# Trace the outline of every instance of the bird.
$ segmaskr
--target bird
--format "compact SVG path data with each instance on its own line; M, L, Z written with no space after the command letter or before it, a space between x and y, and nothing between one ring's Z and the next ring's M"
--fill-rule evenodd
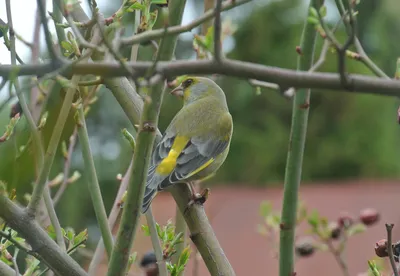
M160 141L153 149L149 166L143 200L142 213L146 212L157 193L173 185L180 183L188 183L194 199L197 195L191 183L195 181L203 181L212 177L225 161L229 151L233 130L233 120L229 111L224 91L212 80L205 77L185 76L177 87L169 93L183 100L183 105L170 123Z

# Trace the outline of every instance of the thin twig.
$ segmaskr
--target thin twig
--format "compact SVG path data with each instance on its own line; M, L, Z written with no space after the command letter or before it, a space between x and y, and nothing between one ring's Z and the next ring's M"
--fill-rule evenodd
M394 276L399 276L399 272L396 265L394 258L392 243L392 230L394 226L394 224L385 224L387 233L387 249L388 255L392 269L394 273Z
M16 276L19 276L19 268L17 262L17 258L19 250L19 248L15 248L14 254L13 254L12 258L12 262L14 267L15 273Z
M71 86L67 91L66 95L54 128L50 140L46 153L44 163L41 169L39 176L37 180L29 203L27 209L30 214L34 215L39 204L44 190L46 186L47 181L51 168L56 152L59 141L61 137L62 131L68 117L75 93L77 84L80 78L78 75L74 75L71 81Z
M62 13L60 8L58 4L59 4L59 1L57 0L52 0L53 7L52 16L52 17L55 27L58 40L58 43L60 46L62 41L66 41L66 37L64 29L57 24L62 24ZM62 47L60 47L62 52L64 51Z
M368 56L362 46L358 38L356 36L354 43L359 56L358 57L364 64L367 67L377 76L382 77L380 78L390 79L389 76L384 73Z
M31 64L37 64L39 60L40 46L40 40L41 18L39 8L39 7L37 8L34 28L33 35L33 40L31 50ZM30 106L34 120L37 123L40 116L40 107L37 106L37 101L40 91L38 87L39 85L33 85L32 85L31 94L30 92L31 97ZM40 0L38 1L42 1L44 6L46 5L46 1ZM35 80L33 78L31 83L34 84Z
M121 210L120 205L121 200L123 195L126 191L131 177L133 162L133 158L122 180L116 197L115 198L113 205L109 215L108 222L110 229L113 229L116 223L119 214ZM97 275L97 270L101 262L103 256L104 248L104 244L102 239L100 239L97 245L96 249L89 266L88 274L92 276Z
M164 259L163 252L159 238L156 226L156 222L152 213L152 210L151 205L148 210L145 214L150 233L152 243L154 252L156 256L159 273L160 276L168 276L168 273L165 260Z
M31 199L28 205L27 210L31 215L34 215L43 193L44 188L45 189L47 181L54 158L59 141L72 104L73 99L76 91L76 87L80 79L79 75L74 75L71 80L70 87L67 91L56 123L48 145L43 166L42 167L34 189L32 195ZM85 49L83 55L87 61L93 49ZM94 35L91 42L95 44L99 43L101 39L98 35Z
M172 261L177 264L179 260L179 258L184 249L187 245L187 228L185 220L178 206L176 207L175 222L175 235L177 235L182 232L182 242L175 245L176 252L172 257ZM184 270L183 270L178 276L183 276L184 274ZM195 253L194 256L196 256Z
M216 14L216 10L212 9L207 12L205 12L202 16L197 19L186 25L181 25L168 27L166 31L167 35L176 35L181 33L190 31L195 28L199 26L203 23L213 18ZM121 45L130 45L152 40L160 38L164 35L164 29L159 29L137 34L133 35L133 36L121 39ZM226 11L243 4L250 2L252 0L240 0L236 1L228 1L221 6L221 11Z
M335 248L332 243L331 240L324 240L324 242L328 247L329 251L331 252L334 257L336 261L340 267L344 276L350 276L347 264L341 255L341 253L336 249Z
M79 139L82 147L82 153L85 165L88 186L90 193L94 209L101 233L105 246L108 257L110 258L113 246L113 240L111 231L108 225L106 212L98 180L93 158L91 151L87 129L85 120L85 116L83 108L83 104L81 104L79 108L78 113L74 116L77 116L78 132Z
M51 35L47 22L47 18L45 6L45 1L41 0L37 0L37 4L40 15L41 20L43 27L46 42L50 57L52 62L54 63L58 61L59 59L57 52L56 52L53 44Z
M70 136L68 149L67 154L67 156L65 157L63 173L64 177L62 182L54 197L53 198L53 204L56 206L64 192L68 185L68 179L71 166L71 160L74 149L76 143L77 133L77 128L75 125L75 127L71 136Z
M43 195L46 208L48 212L48 215L53 226L56 236L56 241L62 250L66 251L66 248L63 235L61 226L56 213L51 196L49 186L48 188L47 184L44 190L44 195Z
M216 62L220 62L222 58L222 54L221 35L221 16L222 0L216 0L215 12L214 29L214 58Z

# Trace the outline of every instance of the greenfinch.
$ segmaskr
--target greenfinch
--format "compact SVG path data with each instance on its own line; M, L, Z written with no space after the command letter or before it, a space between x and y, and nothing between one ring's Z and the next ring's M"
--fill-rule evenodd
M204 180L211 177L218 170L225 160L228 154L233 130L233 124L232 117L229 111L224 92L215 82L210 79L202 77L185 77L179 86L173 89L170 93L183 99L183 106L170 123L160 141L154 149L149 167L142 208L142 214L147 211L156 193L178 183L190 183L194 181Z

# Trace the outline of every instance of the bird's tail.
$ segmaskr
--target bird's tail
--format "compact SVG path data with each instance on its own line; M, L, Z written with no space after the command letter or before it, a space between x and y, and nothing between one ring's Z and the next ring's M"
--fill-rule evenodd
M142 208L142 212L144 215L148 209L149 208L152 201L156 195L157 189L153 189L148 187L146 187L143 200Z

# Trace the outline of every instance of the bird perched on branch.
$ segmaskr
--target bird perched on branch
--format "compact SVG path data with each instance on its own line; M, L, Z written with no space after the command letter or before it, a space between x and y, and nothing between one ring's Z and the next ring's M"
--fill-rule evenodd
M210 79L202 77L185 77L179 86L173 89L170 93L183 99L183 107L172 120L161 140L154 150L149 168L143 203L142 210L143 214L147 211L156 193L178 183L188 183L195 201L197 195L194 191L191 182L210 178L224 162L228 154L233 128L232 118L229 112L224 92L215 82Z

